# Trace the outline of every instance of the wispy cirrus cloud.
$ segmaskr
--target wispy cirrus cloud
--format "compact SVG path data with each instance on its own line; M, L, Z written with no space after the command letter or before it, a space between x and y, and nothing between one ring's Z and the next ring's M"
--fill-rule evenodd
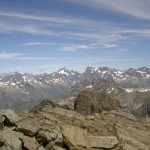
M74 52L78 50L82 50L93 49L98 48L96 46L86 45L69 45L65 46L59 49L63 51Z
M22 56L22 54L10 53L0 53L0 59L16 59Z
M111 48L118 47L118 45L116 44L104 43L102 44L101 44L103 48Z
M79 4L85 6L87 6L91 8L102 9L109 10L115 12L120 13L133 17L143 19L150 20L150 8L149 10L150 5L150 1L148 0L117 0L86 0L86 3L85 1L77 0L73 1L67 0L61 0L66 2Z
M0 52L0 59L3 60L9 60L13 59L18 60L23 60L21 61L26 60L36 60L34 61L39 60L57 60L57 58L51 57L45 57L31 56L25 54L11 53L2 52L1 54Z
M44 16L40 15L36 15L30 14L19 12L13 12L7 11L9 12L1 11L0 12L0 16L4 17L17 19L22 20L34 21L48 23L53 23L51 24L46 24L52 26L56 26L64 24L70 25L74 25L78 26L79 25L81 26L87 24L91 26L95 26L96 25L96 21L77 17L75 18L74 16L73 18L68 16L60 15L42 15Z
M45 45L49 45L54 43L41 42L28 42L30 43L25 43L18 45L21 46L32 46Z
M59 16L48 16L50 17L39 15L40 16L35 15L17 12L0 12L0 17L2 17L2 18L0 22L0 33L5 33L14 34L21 33L30 34L36 36L47 36L59 38L64 39L71 39L83 41L97 42L101 41L102 43L107 43L102 45L103 47L104 48L113 48L118 46L115 44L107 44L111 42L125 42L132 41L134 42L137 38L139 39L146 38L150 38L150 29L148 28L141 27L134 29L132 25L121 25L116 23L116 24L110 22L98 21L85 18L79 18L57 15ZM49 45L53 43L45 42L32 42L28 43L25 43L19 46L28 46ZM64 45L64 50L69 51L74 51L75 48L69 47ZM9 21L9 18L12 18L13 16L14 20ZM3 16L4 17L6 17L4 20ZM85 49L83 48L81 47L81 49ZM89 3L90 0L88 0ZM76 49L78 49L77 46Z
M116 50L115 53L118 54L122 54L128 52L128 49L118 49L120 50Z
M26 60L57 60L57 58L49 57L36 57L34 56L30 57L26 56L28 57L20 57L16 59L19 60L23 60L21 61Z
M138 61L136 62L144 60L141 58L132 57L130 58L119 58L115 56L103 56L99 57L97 56L93 56L95 57L90 57L76 58L75 57L69 58L67 59L70 59L69 62L76 62L77 63L86 62L84 63L88 62L86 63L90 62L88 63L97 62L123 62L121 63L126 62L134 62Z

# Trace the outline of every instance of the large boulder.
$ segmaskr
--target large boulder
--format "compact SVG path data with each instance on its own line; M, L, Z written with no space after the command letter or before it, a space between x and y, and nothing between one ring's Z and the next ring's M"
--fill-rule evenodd
M17 127L19 131L20 131L26 135L32 136L36 134L38 132L39 128L38 122L31 120L33 121L25 120L21 122L20 121Z
M1 109L0 111L0 115L1 115L5 117L5 123L9 125L17 125L18 121L19 121L19 117L13 110L7 109Z
M75 100L75 105L74 107L75 111L76 111L82 114L86 115L90 115L95 113L99 113L103 111L103 110L107 111L119 109L120 107L120 105L118 101L103 93L99 93L90 91L84 91L80 93Z

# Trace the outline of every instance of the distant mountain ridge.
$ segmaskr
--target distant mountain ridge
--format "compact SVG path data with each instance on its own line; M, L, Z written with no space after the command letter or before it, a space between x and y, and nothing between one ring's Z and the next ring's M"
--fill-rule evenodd
M52 99L55 97L60 97L64 95L69 95L72 91L72 87L85 81L89 81L90 82L94 80L101 79L111 79L115 81L121 88L144 89L150 89L150 69L145 67L136 69L131 68L125 71L120 70L106 67L101 67L97 68L91 67L87 67L85 71L82 73L80 73L76 71L67 69L68 68L62 68L57 71L50 74L45 73L37 75L30 74L24 73L26 74L22 74L17 72L10 73L0 74L0 99L1 107L4 108L10 108L18 110L22 109L21 105L26 106L25 109L26 107L30 107L32 106L40 100L45 99ZM21 103L19 107L18 103ZM27 102L27 106L26 105Z

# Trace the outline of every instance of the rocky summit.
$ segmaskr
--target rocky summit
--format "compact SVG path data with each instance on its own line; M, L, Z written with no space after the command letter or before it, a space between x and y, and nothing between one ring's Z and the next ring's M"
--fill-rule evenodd
M24 111L18 114L13 111L9 110L0 110L0 149L3 150L107 150L150 150L150 120L142 118L137 118L131 114L120 109L117 102L115 102L114 110L111 109L103 110L104 107L101 107L101 111L96 112L96 111L91 114L85 113L86 115L80 113L72 110L65 109L48 101L44 101L35 107L30 111ZM109 108L114 102L108 99L106 106ZM85 100L90 103L91 103L90 99L88 98ZM102 104L96 104L99 106Z

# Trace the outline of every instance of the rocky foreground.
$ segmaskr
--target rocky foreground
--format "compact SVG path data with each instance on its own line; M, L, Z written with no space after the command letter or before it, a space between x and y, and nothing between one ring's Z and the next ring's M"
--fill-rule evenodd
M136 118L131 114L118 109L119 110L103 111L100 113L96 113L92 115L83 115L77 112L61 108L49 102L45 102L29 111L25 111L17 115L13 110L0 110L0 149L3 150L101 150L105 149L120 150L150 150L150 120L141 118Z

